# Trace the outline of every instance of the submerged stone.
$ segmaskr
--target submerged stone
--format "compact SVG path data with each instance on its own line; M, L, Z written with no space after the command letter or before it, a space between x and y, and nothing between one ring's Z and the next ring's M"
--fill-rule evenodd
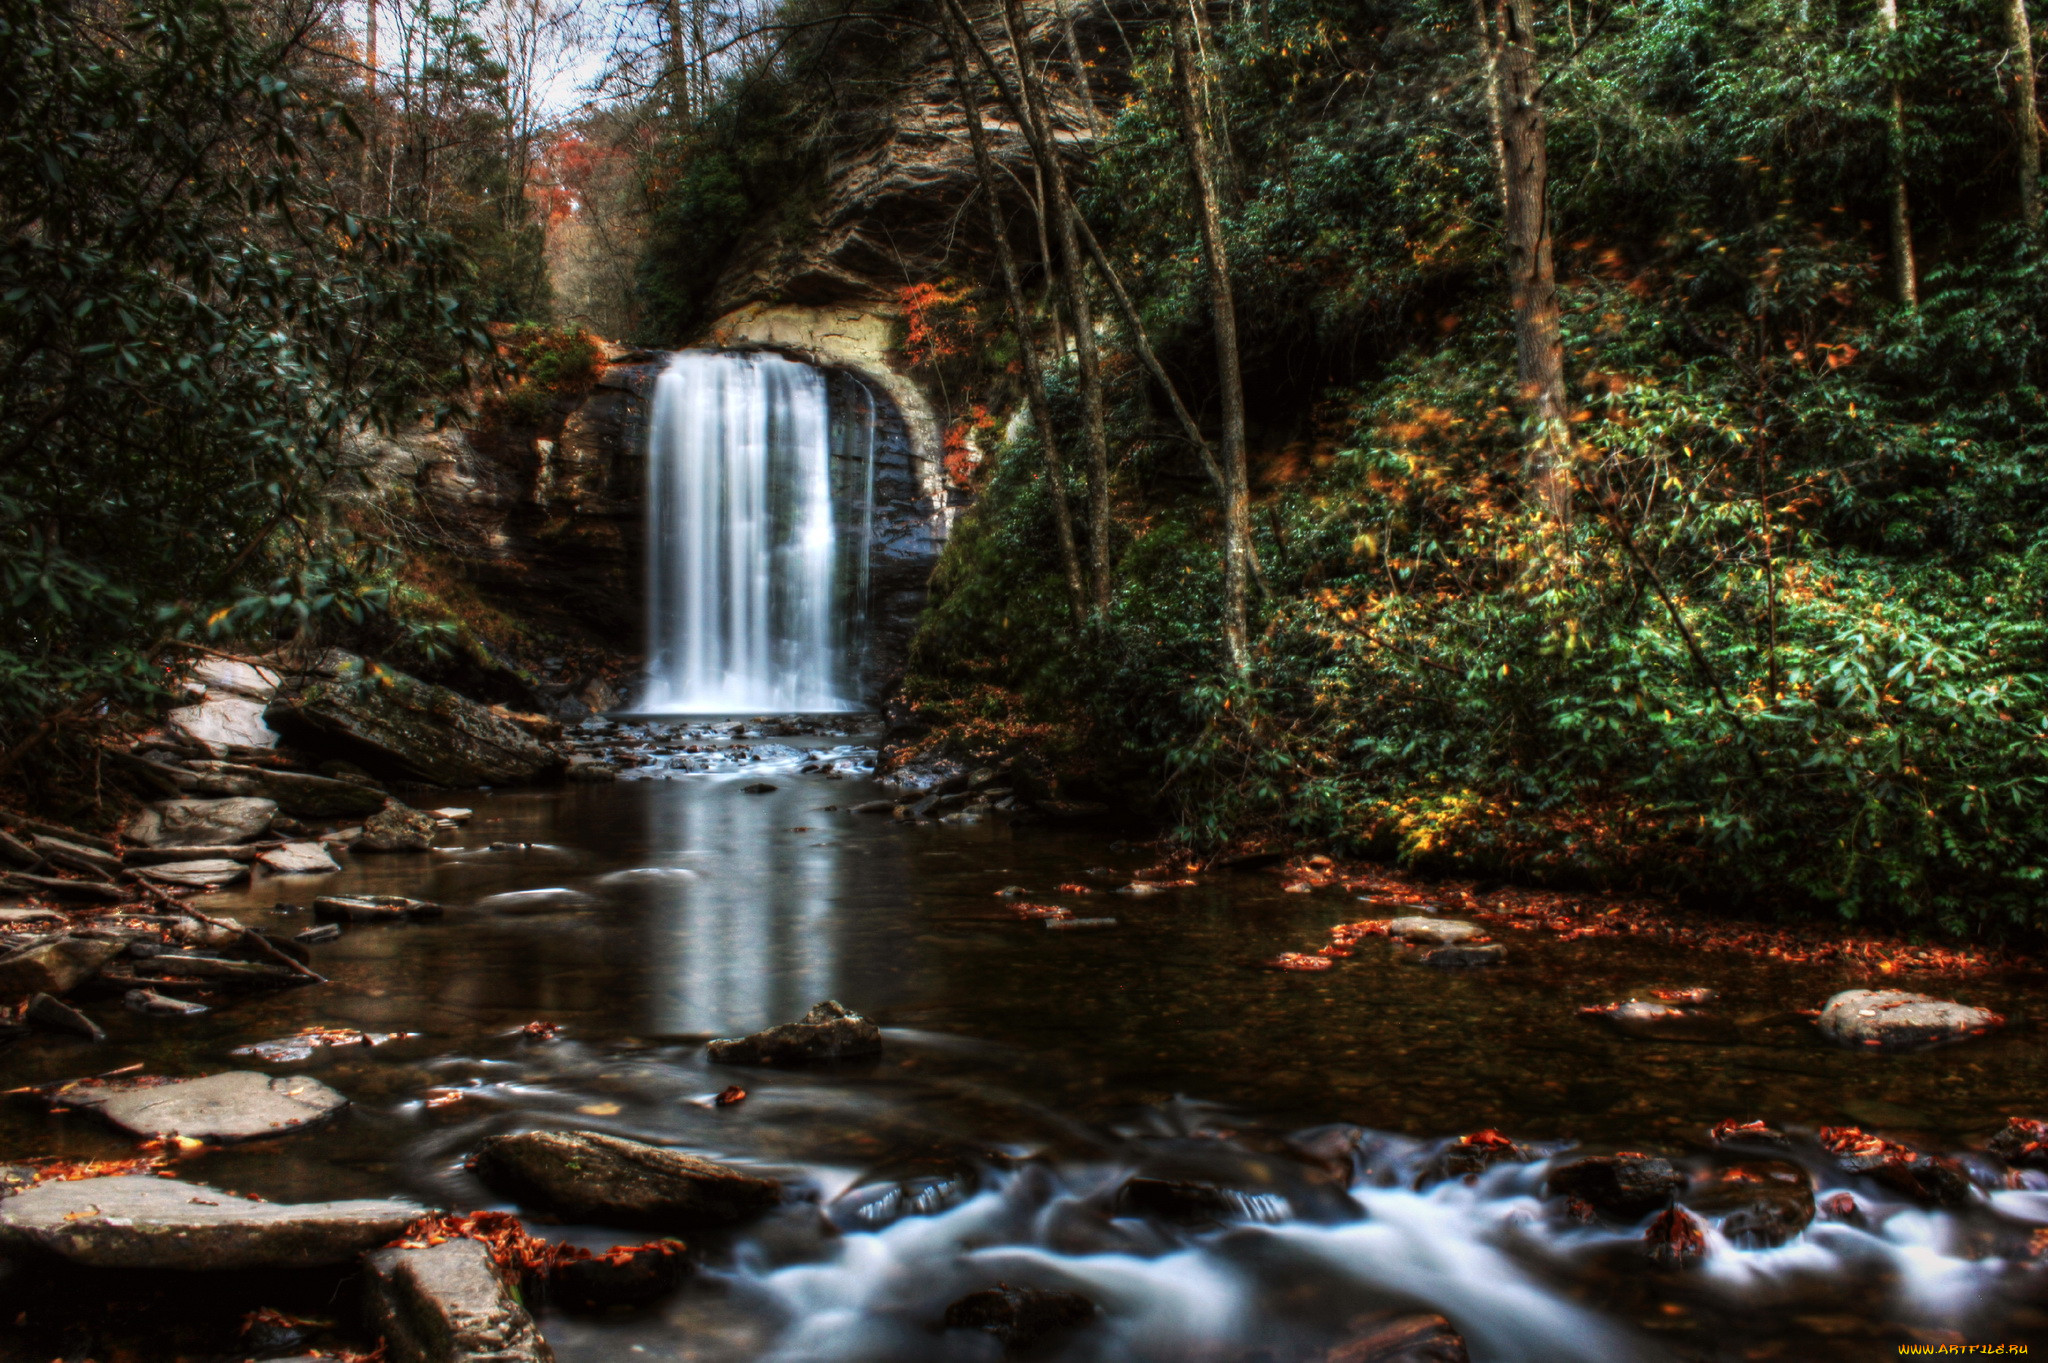
M171 1270L241 1270L259 1268L300 1268L343 1263L399 1234L424 1209L404 1201L372 1200L287 1204L250 1200L198 1184L141 1174L46 1182L0 1201L0 1252L37 1252L95 1268Z
M395 895L364 895L360 896L320 896L311 901L315 921L321 923L367 923L429 920L442 917L443 907L433 902ZM300 938L305 941L307 934L301 933Z
M142 1138L183 1137L210 1143L231 1143L281 1135L329 1120L348 1106L347 1098L308 1076L277 1077L237 1070L189 1080L153 1084L81 1082L57 1090L52 1099L59 1106L93 1111L114 1125Z
M1424 951L1420 958L1423 964L1441 968L1458 968L1481 967L1504 964L1508 957L1507 947L1498 943L1478 943L1467 942L1443 945Z
M223 858L207 858L195 860L166 863L138 868L136 874L153 881L194 888L214 888L247 877L250 869L248 864L238 860Z
M470 1163L475 1173L492 1188L569 1218L610 1225L664 1229L734 1224L769 1210L781 1200L781 1183L676 1150L594 1132L531 1131L485 1138Z
M882 1042L879 1025L832 999L813 1006L798 1022L784 1024L744 1038L712 1040L707 1047L708 1058L715 1063L740 1064L790 1064L870 1057L881 1053Z
M549 1304L577 1311L596 1311L643 1306L672 1292L687 1277L690 1267L681 1241L669 1239L640 1245L618 1246L603 1254L584 1259L569 1259L557 1264L546 1282Z
M1325 1354L1321 1363L1469 1363L1469 1356L1463 1339L1444 1316L1426 1313L1412 1314L1382 1313L1352 1321L1349 1328L1351 1337Z
M949 1305L944 1316L945 1328L982 1330L1012 1349L1027 1350L1056 1333L1079 1328L1093 1320L1097 1312L1095 1303L1083 1295L1069 1291L1000 1285L967 1294Z

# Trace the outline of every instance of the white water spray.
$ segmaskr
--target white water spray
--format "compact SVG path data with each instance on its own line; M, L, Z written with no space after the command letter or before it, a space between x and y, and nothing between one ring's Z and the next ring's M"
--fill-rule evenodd
M650 683L637 708L658 713L734 714L854 709L845 696L838 560L830 484L830 431L827 383L820 370L773 354L698 351L673 354L657 381L650 424L648 600Z

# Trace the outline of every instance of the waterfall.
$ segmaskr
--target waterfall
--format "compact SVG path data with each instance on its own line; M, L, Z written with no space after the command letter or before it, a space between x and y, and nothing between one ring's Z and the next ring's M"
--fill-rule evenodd
M833 509L830 406L826 376L810 366L768 353L694 351L672 354L657 380L650 422L648 522L648 638L651 681L637 708L656 713L741 714L855 709L845 665L851 588ZM864 544L849 556L864 560Z

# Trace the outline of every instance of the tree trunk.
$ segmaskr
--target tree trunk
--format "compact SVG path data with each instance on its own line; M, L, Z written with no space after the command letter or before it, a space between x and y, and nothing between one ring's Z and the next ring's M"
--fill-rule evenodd
M1082 105L1091 137L1100 138L1101 132L1085 55L1080 45L1071 7L1066 0L1054 0L1064 39L1068 49L1078 98Z
M1541 73L1534 44L1532 0L1493 0L1493 22L1480 33L1486 48L1503 201L1505 250L1517 347L1518 377L1527 420L1526 473L1536 496L1555 522L1568 522L1571 515L1570 435L1559 311L1547 198L1547 149Z
M377 91L379 0L367 0L367 43L366 88L373 102ZM2023 6L2024 0L2014 0L2015 5Z
M1202 233L1203 256L1207 272L1222 411L1221 465L1224 479L1223 572L1224 601L1223 622L1226 658L1232 670L1242 672L1248 664L1247 545L1250 540L1244 399L1234 295L1217 194L1214 147L1203 114L1204 103L1197 84L1206 85L1206 69L1198 71L1191 38L1190 0L1173 0L1170 25L1173 51L1174 84Z
M692 117L691 96L691 62L686 30L683 18L681 0L664 0L664 15L669 53L671 100L678 119L687 124Z
M1060 248L1061 275L1072 328L1084 419L1089 507L1089 560L1095 610L1106 616L1112 592L1109 463L1099 350L1091 301L1088 295L1085 258L1078 241L1077 215L1041 91L1024 42L1026 30L1019 0L1004 0L1003 19L1016 71L1023 115L1052 200L1051 211Z
M957 17L943 10L944 32L988 217L989 229L1005 287L1010 317L1045 464L1045 473L1074 625L1079 629L1086 623L1087 597L1066 494L1064 471L1035 337L1000 202L998 174L988 147L978 101L968 69Z
M2019 134L2019 196L2023 222L2030 228L2037 227L2041 219L2040 164L2040 124L2037 102L2037 70L2034 57L2031 25L2025 0L2009 0L2007 17L2010 38L2015 55Z
M1891 245L1898 302L1904 309L1917 308L1917 271L1912 237L1910 209L1905 170L1905 105L1902 85L1894 80L1891 86L1891 153L1893 186L1891 216ZM1900 27L1897 0L1879 0L1881 20L1888 35L1896 35Z

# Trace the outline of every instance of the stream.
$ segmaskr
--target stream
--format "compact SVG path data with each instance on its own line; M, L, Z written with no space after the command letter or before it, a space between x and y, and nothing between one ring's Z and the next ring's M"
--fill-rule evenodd
M342 1121L284 1139L203 1152L180 1163L181 1176L277 1200L398 1195L453 1208L504 1206L461 1167L481 1136L533 1126L584 1128L666 1143L785 1178L799 1193L777 1212L734 1233L689 1236L700 1271L658 1307L610 1317L542 1310L543 1331L563 1363L996 1360L1002 1348L985 1334L937 1328L948 1301L998 1282L1083 1292L1102 1315L1039 1355L1079 1363L1321 1360L1361 1316L1393 1308L1446 1314L1480 1360L1893 1359L1905 1344L2047 1342L2048 1175L2033 1173L1957 1212L1925 1210L1834 1169L1810 1141L1814 1128L1845 1123L1967 1158L2011 1114L2048 1116L2048 1063L2031 974L1924 986L2007 1014L2003 1032L1947 1050L1880 1056L1829 1047L1799 1013L1867 976L1612 938L1574 941L1494 926L1512 959L1494 970L1432 970L1381 938L1318 974L1260 969L1279 952L1314 950L1332 925L1373 915L1346 893L1287 894L1274 874L1219 874L1149 897L1115 893L1158 854L1089 825L908 823L851 809L885 793L860 770L864 739L843 733L757 741L653 733L678 766L657 779L441 796L475 813L429 854L351 855L339 875L272 877L197 902L272 933L305 929L315 895L402 892L448 905L440 922L355 926L313 956L331 984L250 998L185 1021L101 1009L103 1046L38 1034L6 1051L8 1088L142 1064L157 1075L244 1068L316 1076L354 1100ZM1782 1247L1739 1249L1710 1227L1705 1260L1687 1269L1656 1268L1640 1251L1641 1229L1577 1224L1542 1197L1543 1163L1507 1164L1416 1190L1417 1176L1447 1138L1492 1127L1542 1152L1650 1151L1696 1171L1718 1161L1705 1132L1728 1117L1786 1128L1821 1200L1853 1193L1854 1216L1823 1215ZM882 1022L886 1049L878 1062L799 1071L708 1066L700 1043L789 1020L830 997ZM1577 1008L1689 985L1714 988L1727 1031L1706 1042L1633 1039L1578 1017ZM131 1146L105 1127L17 1096L0 1105L0 1157L123 1158ZM1131 1174L1239 1189L1227 1211L1207 1219L1136 1214L1115 1195ZM271 1062L234 1052L315 1025L413 1035ZM1058 932L1018 917L998 891L1014 886L1115 926ZM529 1220L536 1229L598 1250L645 1236ZM522 1033L535 1020L559 1024L559 1040ZM717 1107L710 1096L736 1083L746 1100Z

